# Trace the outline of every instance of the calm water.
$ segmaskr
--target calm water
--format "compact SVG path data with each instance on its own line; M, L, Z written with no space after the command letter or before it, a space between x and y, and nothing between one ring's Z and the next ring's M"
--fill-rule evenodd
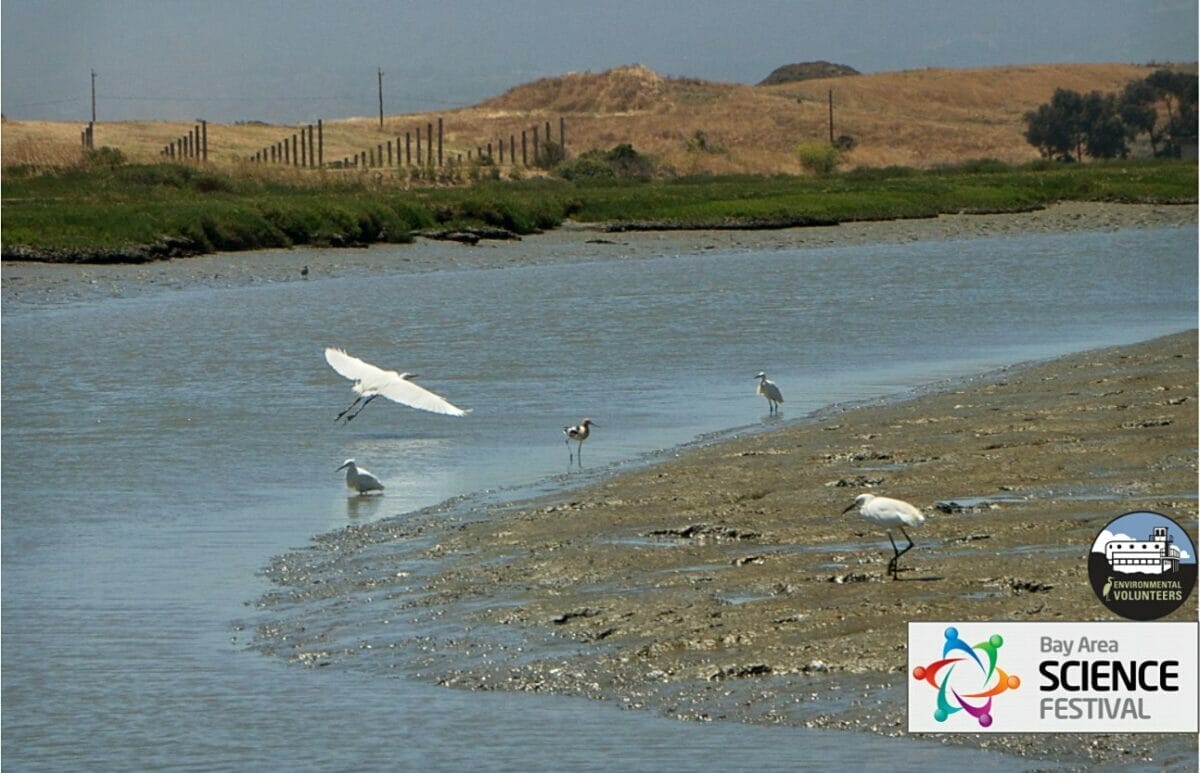
M256 763L287 769L440 768L707 768L853 765L1000 764L991 756L926 744L777 728L689 724L587 702L541 696L465 693L382 675L294 668L246 649L255 601L268 587L258 573L271 557L348 523L392 517L460 495L491 491L495 498L562 488L705 433L766 422L766 402L754 396L753 374L763 368L784 389L786 419L828 404L877 396L1009 363L1148 338L1196 325L1197 232L1171 229L792 251L719 253L489 270L352 276L270 285L173 290L49 307L8 303L3 310L3 759L17 769L243 768ZM329 344L382 366L421 373L423 383L475 412L461 420L374 403L348 428L331 423L353 394L321 359ZM385 480L387 495L367 502L348 498L335 466L352 456ZM587 415L601 425L585 449L584 472L570 473L559 428Z

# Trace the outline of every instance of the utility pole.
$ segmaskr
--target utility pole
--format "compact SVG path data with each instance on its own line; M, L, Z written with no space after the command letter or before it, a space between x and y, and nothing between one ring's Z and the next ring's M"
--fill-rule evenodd
M91 71L91 118L93 124L96 120L96 102L95 87L96 73L93 68Z
M379 88L378 92L379 98L379 124L381 131L383 128L383 105L382 82L382 77L383 73L381 68L378 68L378 80Z
M829 89L828 94L829 116L829 139L830 145L834 145L834 134L833 111L833 96L832 89Z

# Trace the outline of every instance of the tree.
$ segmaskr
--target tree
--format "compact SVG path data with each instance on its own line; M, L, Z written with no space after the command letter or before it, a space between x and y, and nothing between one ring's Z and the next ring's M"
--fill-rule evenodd
M1119 117L1116 96L1093 91L1084 97L1082 123L1085 147L1089 156L1096 158L1123 158L1128 155L1127 132L1125 125Z
M1128 84L1120 97L1118 111L1131 139L1144 134L1148 136L1152 151L1156 155L1180 157L1183 144L1196 142L1197 108L1197 75L1160 68L1144 79ZM1160 104L1166 111L1165 121L1159 112Z
M1153 155L1157 155L1157 145L1159 138L1156 128L1158 115L1154 106L1157 99L1157 92L1145 79L1128 83L1118 99L1118 112L1121 120L1125 126L1130 141L1143 133L1148 136Z
M1044 158L1082 161L1085 150L1092 158L1124 157L1128 152L1126 141L1128 134L1126 126L1119 115L1115 96L1094 91L1086 95L1068 89L1058 88L1050 102L1025 115L1027 126L1025 135L1028 142L1038 148Z
M1027 124L1026 139L1039 150L1043 157L1064 160L1081 160L1085 137L1083 129L1084 96L1069 89L1057 88L1049 103L1041 105L1037 110L1026 114L1025 119Z

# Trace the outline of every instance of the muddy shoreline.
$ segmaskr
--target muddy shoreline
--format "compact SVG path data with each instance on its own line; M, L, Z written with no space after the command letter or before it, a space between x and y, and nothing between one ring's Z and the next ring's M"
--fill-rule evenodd
M176 289L319 280L323 278L391 272L455 271L595 260L625 260L708 251L777 250L902 243L929 240L972 239L1021 234L1196 226L1197 205L1154 205L1087 202L1065 202L1029 212L1006 214L961 214L909 220L869 221L777 230L639 231L607 233L602 224L567 223L554 231L512 240L485 240L473 245L420 238L408 245L376 245L363 249L319 249L311 247L202 255L132 265L112 264L102 265L6 261L0 262L0 286L4 303L53 305L97 298L125 297Z
M479 622L547 628L597 648L565 668L540 662L517 668L468 667L442 678L449 684L475 687L499 681L507 687L589 694L692 718L784 723L902 735L905 620L1115 620L1095 599L1087 580L1086 550L1106 521L1130 509L1149 507L1196 529L1196 334L1191 332L1136 346L1090 352L896 405L858 408L822 420L705 448L575 493L567 500L458 530L439 544L446 554L466 554L432 583L451 594L508 593L510 605L477 613ZM1066 761L1183 760L1195 749L1195 737L1027 736L946 736L946 740ZM888 493L918 503L931 514L898 582L886 580L887 544L871 525L840 511L861 491ZM1198 602L1194 596L1168 619L1195 620ZM932 505L957 500L971 503L943 514ZM848 702L823 692L857 695Z
M1006 369L903 400L828 411L785 427L683 451L668 460L560 496L500 509L476 508L452 517L381 522L319 536L316 549L279 558L267 572L281 587L259 605L273 619L258 630L257 649L307 665L396 669L449 686L580 695L696 721L740 721L904 736L906 620L1116 620L1095 598L1087 579L1087 550L1101 528L1119 513L1144 508L1166 513L1196 534L1197 334L1191 331L1141 343ZM1141 764L1189 769L1194 763L1195 735L946 735L941 742L995 750L1054 766ZM918 504L930 515L896 582L886 578L887 538L843 507L862 491L894 495ZM408 626L403 633L378 625L380 604ZM1195 594L1167 620L1195 620L1198 608ZM328 602L340 607L336 626L323 614Z

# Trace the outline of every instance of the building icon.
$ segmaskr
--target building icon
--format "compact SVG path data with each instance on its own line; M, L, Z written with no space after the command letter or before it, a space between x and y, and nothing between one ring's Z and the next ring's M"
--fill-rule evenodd
M1112 570L1123 573L1164 574L1178 572L1181 554L1165 526L1154 526L1149 540L1143 541L1134 541L1123 539L1112 539L1105 544L1105 556Z

